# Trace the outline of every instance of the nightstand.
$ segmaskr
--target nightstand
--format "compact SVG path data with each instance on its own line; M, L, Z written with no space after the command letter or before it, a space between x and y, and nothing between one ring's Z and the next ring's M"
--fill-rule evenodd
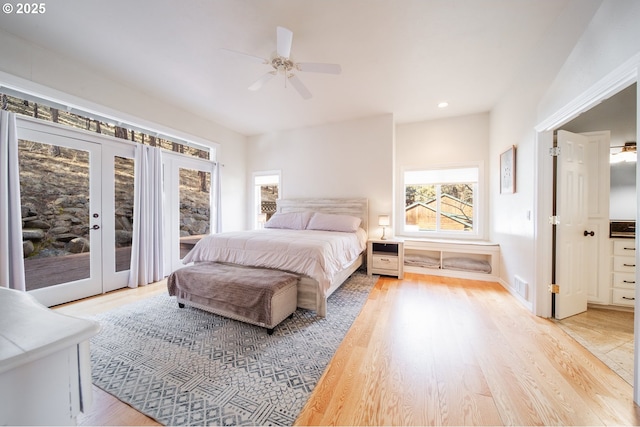
M403 262L403 242L399 240L389 240L373 239L368 241L367 248L367 271L368 275L376 274L394 276L402 280L404 273Z

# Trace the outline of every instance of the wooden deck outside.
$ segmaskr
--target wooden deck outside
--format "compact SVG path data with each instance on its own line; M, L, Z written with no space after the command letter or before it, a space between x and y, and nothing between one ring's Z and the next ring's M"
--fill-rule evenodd
M24 260L25 268L25 276L27 287L27 291L88 278L90 275L90 252L69 255L58 257L50 257ZM116 249L116 271L122 271L129 270L130 266L131 252L131 247L125 247ZM183 258L203 236L201 235L187 236L180 239L180 257Z
M57 257L50 257L24 260L25 268L25 275L27 291L88 278L90 275L90 252L69 255ZM128 270L130 265L131 247L121 248L116 250L116 271L121 271Z

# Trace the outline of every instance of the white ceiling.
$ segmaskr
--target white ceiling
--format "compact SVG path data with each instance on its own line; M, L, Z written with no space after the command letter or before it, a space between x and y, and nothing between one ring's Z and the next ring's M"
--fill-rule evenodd
M545 34L566 24L557 19L569 5L575 7L579 0L162 0L57 0L46 2L46 13L40 16L0 15L0 28L91 67L109 78L244 134L251 135L389 113L400 123L489 111L540 46ZM275 49L277 25L293 30L292 60L303 62L341 63L342 72L340 76L299 72L298 76L314 96L304 101L291 86L285 87L284 78L274 78L258 92L246 90L249 85L270 69L267 65L250 62L218 50L226 48L268 58ZM450 106L444 110L436 108L440 101L448 101ZM565 36L576 38L575 31L567 31Z

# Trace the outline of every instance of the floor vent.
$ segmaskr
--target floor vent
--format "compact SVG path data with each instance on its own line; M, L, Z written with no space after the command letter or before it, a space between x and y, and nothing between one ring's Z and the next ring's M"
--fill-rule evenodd
M516 275L514 277L514 287L517 293L521 296L526 300L528 299L528 283L523 280L523 279Z

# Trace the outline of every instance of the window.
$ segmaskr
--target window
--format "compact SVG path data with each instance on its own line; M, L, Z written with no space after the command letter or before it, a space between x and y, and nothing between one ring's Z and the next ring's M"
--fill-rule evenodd
M276 211L276 201L279 197L280 193L280 171L274 172L258 172L254 173L254 229L262 228L265 222L269 220Z
M213 156L209 147L198 147L185 141L171 140L154 135L154 132L138 129L123 123L115 124L102 119L90 118L62 108L57 108L42 102L33 102L5 94L0 94L0 104L2 108L15 113L39 119L118 138L146 145L155 146L171 151L198 158L209 159Z
M415 170L404 171L404 219L401 230L406 234L468 236L479 234L478 219L479 206L478 187L480 171L479 166L467 167Z

